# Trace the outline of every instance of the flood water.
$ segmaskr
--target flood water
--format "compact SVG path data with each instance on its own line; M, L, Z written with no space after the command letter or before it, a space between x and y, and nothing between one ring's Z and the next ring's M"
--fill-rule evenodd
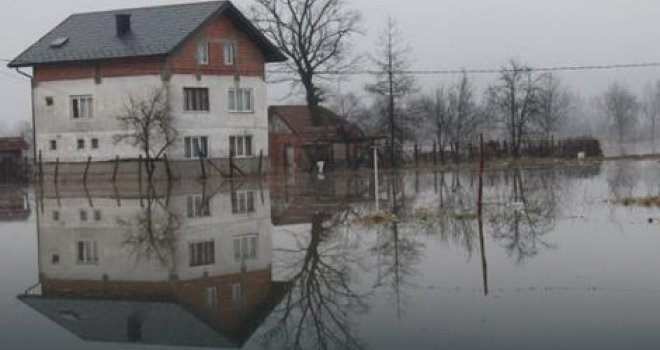
M657 349L660 345L660 209L618 205L617 199L660 195L660 162L599 163L547 169L495 171L485 174L483 221L476 218L477 178L468 170L458 173L408 172L380 177L377 203L371 175L329 176L323 180L303 176L279 178L261 182L184 182L140 188L135 184L82 186L77 180L33 190L10 187L1 190L0 257L0 345L4 349L190 349L195 347L262 349Z

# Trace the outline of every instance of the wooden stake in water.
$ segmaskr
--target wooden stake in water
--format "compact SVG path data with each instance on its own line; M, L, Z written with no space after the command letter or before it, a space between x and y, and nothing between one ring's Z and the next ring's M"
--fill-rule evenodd
M477 212L478 216L481 220L483 212L483 184L484 162L484 147L483 134L480 134L480 141L479 164L478 189Z
M378 150L376 146L375 145L373 149L374 155L374 182L376 207L376 211L380 211L379 206L380 206L379 193L379 165L378 154Z

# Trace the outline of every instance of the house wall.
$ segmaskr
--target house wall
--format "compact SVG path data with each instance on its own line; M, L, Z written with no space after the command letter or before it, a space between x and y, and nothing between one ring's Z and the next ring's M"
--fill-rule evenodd
M188 197L197 195L181 195L170 198L170 210L181 224L175 234L176 240L164 263L154 257L150 259L143 254L136 254L135 246L126 243L139 234L139 218L145 219L146 211L138 199L123 199L119 207L116 200L111 198L92 198L93 208L88 198L45 199L43 212L39 222L40 272L44 278L55 280L86 281L116 281L156 282L169 281L172 276L181 281L236 274L246 271L259 271L268 269L271 265L272 232L270 199L268 190L239 190L253 193L255 209L254 213L233 213L230 192L217 195L209 199L209 217L188 217ZM189 244L202 241L214 241L215 253L215 264L203 266L190 266ZM234 256L234 239L245 235L258 236L257 259L236 262ZM77 244L80 240L98 242L98 264L79 264L77 260ZM163 227L166 218L161 210L154 210L154 227ZM81 211L87 212L87 220L81 220ZM95 220L95 211L101 212L101 220Z
M228 18L222 16L202 29L169 57L152 57L116 60L92 63L64 64L35 67L34 96L37 138L36 147L45 162L53 162L84 163L90 155L94 161L108 161L119 157L136 159L141 152L134 146L126 142L115 143L114 137L123 131L115 118L127 104L130 95L141 99L163 84L168 87L168 96L175 118L175 126L179 132L179 138L167 153L170 160L184 160L184 138L188 136L206 136L209 140L209 159L224 159L229 157L229 136L251 135L253 140L253 156L241 161L249 163L247 169L255 169L260 152L268 156L268 134L266 85L263 75L265 62L259 47ZM188 113L183 110L183 87L204 87L209 89L210 112L202 113ZM253 88L253 101L254 111L249 113L230 113L228 109L228 90L233 87ZM94 117L89 119L73 119L71 115L70 96L91 94L94 99ZM237 57L235 66L224 66L223 43L228 39L237 43ZM209 42L209 65L198 65L196 57L196 48L199 41ZM91 150L91 141L94 137L99 140L100 149ZM85 149L78 150L77 139L85 139ZM57 140L57 150L50 150L50 140ZM52 98L55 104L47 106L46 97Z

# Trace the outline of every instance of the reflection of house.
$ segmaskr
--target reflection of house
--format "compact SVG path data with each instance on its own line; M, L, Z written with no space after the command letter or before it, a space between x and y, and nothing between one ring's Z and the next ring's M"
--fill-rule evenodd
M25 155L25 151L27 151L29 147L25 140L21 137L5 137L0 139L0 163L11 162L9 163L19 164L23 162L23 158Z
M321 107L293 106L271 106L269 110L269 143L271 164L276 170L285 167L304 168L309 167L311 162L315 159L333 162L344 162L360 158L359 145L365 135L358 126L349 122L325 108Z
M320 213L327 218L346 210L350 207L355 207L359 204L365 204L370 205L373 201L373 182L371 176L332 177L321 181L312 176L304 176L293 177L296 183L283 183L273 179L272 188L272 198L273 202L272 221L275 226L282 226L311 223L313 218Z
M201 154L213 159L227 159L231 154L248 162L255 161L261 150L268 155L267 134L265 64L286 59L278 49L229 1L204 2L78 14L72 15L11 62L9 67L32 67L34 71L33 91L36 123L36 147L43 155L44 162L54 162L58 157L61 162L82 163L90 156L99 161L113 160L117 156L136 159L141 150L128 142L115 143L114 136L125 133L117 118L130 97L142 101L163 85L167 86L168 104L175 117L174 126L180 133L167 154L174 160L188 160Z
M91 198L49 198L44 200L44 210L39 222L39 241L41 294L27 293L19 299L86 341L123 342L212 347L241 347L279 302L287 289L287 283L273 282L271 270L271 229L269 192L247 188L208 196L206 188L190 191L172 191L177 194L169 198L122 198L119 205L113 194Z
M27 195L19 191L8 189L2 189L0 192L0 221L26 221L30 214L30 210Z

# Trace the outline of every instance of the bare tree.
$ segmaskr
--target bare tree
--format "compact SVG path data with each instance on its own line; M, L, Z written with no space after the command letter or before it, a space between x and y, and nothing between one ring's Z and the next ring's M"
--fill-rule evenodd
M644 92L643 109L643 113L647 121L650 125L651 142L653 150L655 150L656 121L660 115L660 81L658 81L654 84L650 84L646 87Z
M481 110L476 101L473 84L465 72L450 92L449 98L450 104L450 108L454 111L449 113L450 119L448 125L448 131L447 135L454 157L455 162L458 163L460 159L460 152L466 144L471 142L476 136L478 129L482 122L484 113Z
M382 47L376 54L371 56L371 60L376 67L377 73L375 83L367 85L366 90L374 94L380 99L387 99L390 137L390 155L392 163L395 164L394 150L398 142L399 148L403 140L404 136L403 129L403 122L399 120L401 116L396 115L398 101L415 90L415 81L414 77L406 72L410 67L410 61L407 55L412 51L410 47L402 45L405 41L402 33L393 18L390 17L385 28L379 40L379 47Z
M307 105L312 106L318 106L323 99L323 92L319 85L319 73L325 71L340 72L353 65L355 61L350 56L348 41L352 35L359 32L359 25L361 18L359 12L346 8L344 0L254 0L257 4L251 7L255 22L266 35L272 40L289 59L286 66L297 73L298 79L291 80L296 88L300 83L305 90Z
M623 142L626 135L633 131L637 124L640 106L635 95L625 86L615 81L601 97L600 103L600 107L603 113L609 118L611 129L616 135L620 143Z
M546 138L549 139L552 133L557 131L566 123L573 108L573 99L569 90L562 86L561 80L551 73L547 73L540 77L538 92L538 114L535 120L541 132L543 132Z
M435 141L440 150L441 162L445 163L444 151L447 144L447 125L450 119L449 114L452 112L449 107L447 92L444 87L437 87L433 93L429 94L423 94L410 101L410 112L417 115L422 120L426 130L426 136L432 137Z
M144 98L133 96L128 96L128 103L117 117L121 127L125 132L114 136L115 143L126 141L140 148L146 159L145 166L148 178L151 182L155 169L155 162L159 160L167 149L176 139L178 134L173 125L174 118L171 112L167 98L167 89L162 87L153 90Z
M507 66L502 68L497 82L489 87L487 94L489 103L492 110L498 118L506 127L510 140L510 151L515 156L520 156L520 148L523 138L531 129L533 117L537 114L538 106L538 95L537 80L534 76L532 70L527 66L522 64L515 60L511 60Z

